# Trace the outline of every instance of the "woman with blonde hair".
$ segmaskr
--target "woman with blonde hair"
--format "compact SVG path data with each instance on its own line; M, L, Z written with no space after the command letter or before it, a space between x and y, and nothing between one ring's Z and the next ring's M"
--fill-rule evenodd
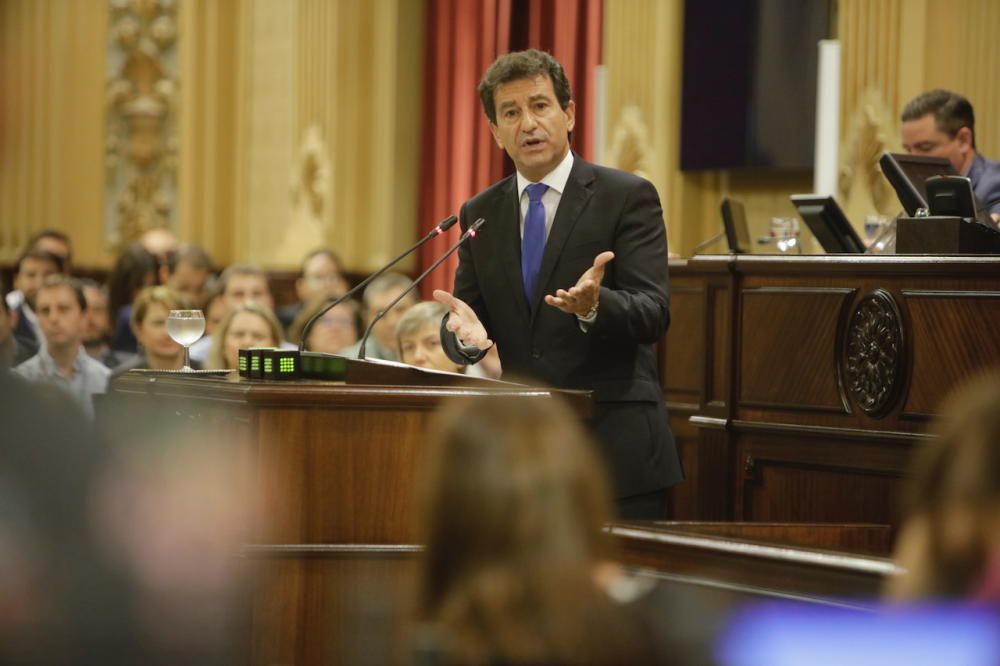
M613 559L616 550L602 526L613 515L609 482L595 448L571 412L555 397L484 396L452 404L436 420L420 483L420 522L426 546L418 582L415 624L411 650L412 662L451 664L616 664L660 664L651 624L638 609L641 597L651 589L624 575Z
M191 299L185 295L165 286L146 287L139 292L131 306L131 326L138 344L138 354L114 369L113 377L117 377L131 369L180 370L184 364L183 347L171 338L166 327L166 320L171 310L192 308Z
M238 369L238 350L256 347L280 347L282 340L281 326L272 311L251 302L245 302L231 310L213 335L212 347L205 365L206 369Z
M983 375L951 394L944 404L936 428L937 437L920 449L914 457L904 498L906 518L897 541L895 558L908 572L890 581L889 594L896 599L959 598L1000 604L1000 371L995 370Z

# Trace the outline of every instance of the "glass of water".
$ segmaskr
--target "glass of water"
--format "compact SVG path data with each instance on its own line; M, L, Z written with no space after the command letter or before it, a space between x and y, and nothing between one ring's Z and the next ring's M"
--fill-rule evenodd
M167 331L171 338L184 348L184 364L183 371L191 372L189 353L189 347L203 336L205 329L205 319L202 310L170 310L166 322Z

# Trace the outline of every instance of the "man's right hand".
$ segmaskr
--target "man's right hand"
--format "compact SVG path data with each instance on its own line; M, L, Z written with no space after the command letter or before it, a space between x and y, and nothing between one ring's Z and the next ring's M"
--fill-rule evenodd
M463 346L487 349L494 343L489 339L485 328L472 308L462 300L443 290L434 290L433 295L434 299L448 307L450 312L446 328L457 336L459 341Z

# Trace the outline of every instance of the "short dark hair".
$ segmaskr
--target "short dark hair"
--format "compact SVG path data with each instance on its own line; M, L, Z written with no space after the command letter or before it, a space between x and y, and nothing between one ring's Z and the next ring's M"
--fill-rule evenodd
M68 287L74 292L81 311L87 311L87 304L82 283L77 279L61 274L56 274L46 277L39 288L39 293L44 289L48 289L62 287Z
M324 256L330 259L335 265L338 273L342 273L343 265L338 255L332 250L328 248L319 248L308 253L303 259L300 265L300 274L304 275L308 263L313 259L319 256Z
M186 263L197 269L209 271L213 270L213 265L211 257L205 249L198 245L185 243L180 245L177 249L167 253L167 267L170 274L175 272L179 264Z
M30 246L18 257L15 268L15 274L20 272L23 261L27 259L31 259L39 261L45 261L55 265L58 273L63 273L65 269L65 263L62 258L55 254L44 250L39 250Z
M51 238L59 241L66 245L69 251L69 255L67 256L67 260L71 259L72 255L72 243L70 237L64 232L60 230L52 228L44 228L34 233L27 241L26 248L34 248L40 240L47 238Z
M487 70L478 86L478 91L487 117L492 124L496 125L495 91L500 85L513 81L533 78L539 75L546 75L551 81L560 107L565 110L572 99L570 85L562 65L549 53L533 49L513 52L500 56Z
M929 114L934 114L937 128L953 138L961 128L968 127L972 136L972 145L975 149L974 112L971 103L964 97L954 92L942 89L935 89L918 96L905 105L901 115L901 122L915 121Z

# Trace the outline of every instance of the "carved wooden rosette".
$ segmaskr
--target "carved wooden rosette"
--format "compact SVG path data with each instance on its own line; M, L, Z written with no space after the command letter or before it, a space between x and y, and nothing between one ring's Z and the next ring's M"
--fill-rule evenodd
M841 367L844 391L868 416L883 417L895 404L903 384L904 362L905 356L903 322L897 303L889 292L883 289L877 289L861 299L852 311L848 320L842 347Z

